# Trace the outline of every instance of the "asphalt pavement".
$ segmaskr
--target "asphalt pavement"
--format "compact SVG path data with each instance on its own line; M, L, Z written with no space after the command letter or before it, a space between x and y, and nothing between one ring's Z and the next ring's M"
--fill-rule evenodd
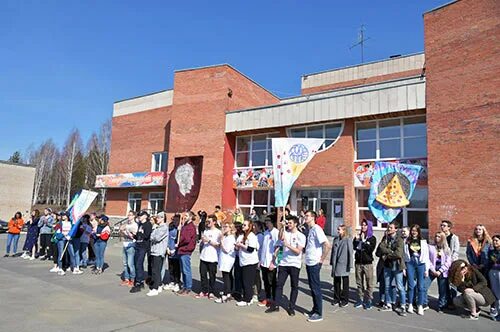
M255 305L247 307L236 307L234 303L217 304L210 300L176 296L171 292L163 292L157 297L147 297L145 291L131 295L128 288L119 285L122 267L121 244L115 239L109 242L104 259L109 266L102 275L94 275L87 269L84 274L59 276L49 272L52 263L37 260L31 261L18 258L0 258L0 331L191 331L319 331L434 331L500 331L500 324L489 319L485 310L478 321L469 321L461 317L460 313L439 314L430 308L423 317L413 314L403 318L392 312L380 312L375 308L369 311L354 308L353 304L356 297L354 275L351 274L350 306L343 308L331 306L331 269L327 266L322 269L321 275L323 282L323 322L309 323L301 313L313 307L304 266L301 271L300 277L297 315L290 318L283 309L278 313L265 314L264 309ZM199 288L198 255L195 251L192 260L195 292ZM0 234L0 253L5 254L6 234ZM435 284L430 291L431 297L436 295ZM25 240L23 235L19 242L20 249ZM288 284L284 291L285 296L289 293ZM431 298L431 307L435 305L435 299ZM217 286L223 286L220 279Z

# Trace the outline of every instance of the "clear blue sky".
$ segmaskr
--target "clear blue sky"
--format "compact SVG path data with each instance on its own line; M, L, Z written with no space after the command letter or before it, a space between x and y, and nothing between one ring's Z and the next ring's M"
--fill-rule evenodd
M229 63L282 98L300 93L300 75L360 63L360 50L348 48L356 42L358 30L361 24L366 24L366 35L371 38L366 44L365 61L383 59L394 54L405 54L423 51L423 12L447 2L447 0L411 1L298 1L101 1L37 1L1 0L0 8L0 159L6 159L16 150L24 151L32 143L37 145L51 136L60 147L72 128L78 126L85 141L94 129L112 115L112 105L115 101L173 87L173 70L222 63Z

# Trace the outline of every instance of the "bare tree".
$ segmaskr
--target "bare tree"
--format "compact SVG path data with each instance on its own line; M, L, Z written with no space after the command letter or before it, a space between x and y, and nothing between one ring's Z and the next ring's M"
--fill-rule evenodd
M63 178L65 184L66 204L69 204L71 196L71 192L73 175L75 164L75 160L78 154L83 150L82 146L83 146L80 134L78 129L73 129L66 141L62 151L62 157L61 161Z
M37 148L29 147L26 155L26 159L27 163L36 166L35 179L32 203L35 204L40 198L41 189L44 182L49 176L51 170L51 166L57 154L57 148L51 139L49 139L43 143Z
M89 188L93 188L95 185L96 176L107 173L108 164L109 162L111 138L111 120L108 120L103 123L97 133L94 132L90 138L87 145L87 170L85 178L85 182ZM105 195L105 189L101 189L100 198L102 208L104 207Z

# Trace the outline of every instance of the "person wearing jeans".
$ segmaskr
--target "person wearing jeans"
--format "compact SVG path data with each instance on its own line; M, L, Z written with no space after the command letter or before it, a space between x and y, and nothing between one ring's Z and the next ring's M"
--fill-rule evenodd
M313 303L313 307L308 316L308 322L318 322L323 320L322 315L322 294L320 280L320 273L322 265L328 254L329 244L322 228L316 224L316 212L309 210L306 214L306 222L309 228L306 243L305 260L308 282L312 295Z
M90 223L90 217L87 213L81 217L80 222L79 228L81 233L79 250L81 261L81 268L87 268L88 262L88 250L91 234L92 236L92 227Z
M490 313L493 320L500 321L500 235L497 234L492 237L492 244L488 252L486 265L486 269L488 272L488 276L492 292L493 292L496 298L494 305L490 309Z
M119 231L120 235L123 239L122 243L123 245L122 253L123 265L124 269L123 269L121 285L126 286L132 287L134 285L135 275L135 266L134 262L135 250L135 245L134 238L137 232L138 226L135 220L136 216L134 211L128 211L128 220L122 225L120 227Z
M446 239L446 235L442 232L436 232L434 239L435 245L429 245L429 261L430 265L429 272L429 278L426 279L426 287L425 292L426 294L433 280L437 280L439 296L438 299L438 306L437 311L442 312L447 305L447 301L449 296L449 288L448 273L451 263L451 251L448 246ZM428 303L428 297L425 297L424 302L424 308Z
M192 288L191 257L191 255L196 246L196 228L193 222L197 219L192 211L183 214L178 228L180 233L177 245L177 252L179 256L183 280L183 289L179 290L178 295L185 296L190 295Z
M394 309L400 316L406 316L405 310L406 302L406 293L403 280L403 272L406 268L404 258L404 243L402 238L397 233L397 224L393 222L388 225L385 235L377 248L376 255L382 259L384 268L383 271L385 286L385 305L379 310L384 311L391 311ZM400 308L394 308L396 302L396 298L392 296L392 284L394 280L396 283L396 287L399 293L400 299Z
M13 250L13 256L17 255L17 250L18 242L22 228L24 224L24 219L23 221L21 212L16 212L14 217L8 222L8 233L7 240L6 253L4 257L9 257L11 246L12 244Z
M147 211L142 210L138 214L138 220L139 220L137 232L134 238L135 240L135 248L134 263L136 275L135 280L134 286L131 288L130 293L140 292L142 288L144 288L145 273L144 270L144 263L145 257L148 253L150 249L150 238L152 231L152 225L150 221L150 217Z
M94 245L96 250L96 261L94 273L99 274L103 272L104 261L104 257L105 251L107 244L111 231L109 224L109 218L105 215L101 215L99 218L99 222L96 230L95 237Z

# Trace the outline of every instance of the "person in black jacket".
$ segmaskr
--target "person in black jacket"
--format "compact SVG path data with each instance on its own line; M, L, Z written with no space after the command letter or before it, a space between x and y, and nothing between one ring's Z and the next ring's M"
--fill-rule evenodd
M464 317L470 320L478 320L480 313L479 306L483 306L488 307L495 302L496 298L492 292L488 287L487 281L480 271L465 261L460 259L452 263L448 274L450 282L454 285L461 294L461 295L453 299L455 306L470 309L470 315Z
M361 222L361 231L353 240L353 247L355 251L355 274L358 293L359 298L353 307L360 308L363 306L366 310L372 309L374 277L372 264L373 262L373 253L376 247L376 239L373 235L373 222L365 219Z
M144 261L146 256L150 250L150 238L152 231L152 226L148 212L142 210L138 215L139 223L137 232L135 236L136 244L136 249L134 259L135 268L136 272L136 277L134 287L129 291L132 293L140 292L144 287L145 272L144 271Z

